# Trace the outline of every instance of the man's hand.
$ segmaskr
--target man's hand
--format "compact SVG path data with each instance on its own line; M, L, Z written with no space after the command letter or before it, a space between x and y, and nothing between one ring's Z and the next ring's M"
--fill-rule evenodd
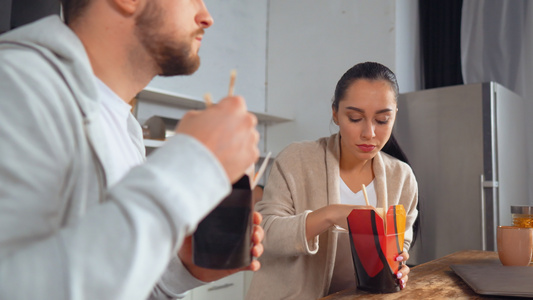
M190 235L185 240L178 254L178 256L181 260L183 264L192 275L201 281L208 282L214 281L241 271L257 271L260 267L259 261L254 259L249 266L237 269L223 270L217 270L204 268L194 265L192 258L192 239ZM259 225L262 221L262 217L260 213L254 211L253 216L253 222L254 226L252 234L252 244L253 242L252 253L253 257L260 257L262 254L264 249L262 243L264 236L263 228Z
M176 132L189 135L197 139L207 147L218 159L224 168L232 184L244 175L245 170L249 167L258 159L259 155L258 143L259 139L259 134L256 129L257 119L254 115L248 112L243 98L238 96L233 96L225 98L216 104L203 111L189 111L182 119L176 128Z

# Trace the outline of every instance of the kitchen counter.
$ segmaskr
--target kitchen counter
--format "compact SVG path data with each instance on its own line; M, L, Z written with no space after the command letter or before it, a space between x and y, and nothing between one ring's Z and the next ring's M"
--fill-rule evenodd
M478 295L449 267L453 264L500 264L497 252L472 250L466 250L451 254L435 260L411 268L407 287L399 292L388 294L373 294L353 288L338 292L321 299L323 300L344 300L361 298L368 299L495 299L494 297ZM520 299L515 297L497 297L497 299Z

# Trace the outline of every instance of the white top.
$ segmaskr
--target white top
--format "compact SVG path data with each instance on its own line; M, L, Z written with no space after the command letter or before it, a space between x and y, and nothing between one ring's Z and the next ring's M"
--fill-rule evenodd
M113 155L111 159L106 163L112 167L108 169L107 178L108 185L112 186L118 181L133 167L140 164L144 161L143 154L139 152L132 140L128 128L128 120L132 107L123 100L98 78L96 78L101 107L101 114L104 131L104 137L109 148L109 153L119 153L119 155Z
M340 200L341 204L362 205L366 205L366 204L362 190L356 193L351 190L341 178L340 183ZM370 205L376 207L377 203L377 198L374 186L374 180L369 185L365 187Z
M104 131L104 139L109 148L109 153L117 154L107 158L107 165L111 167L107 168L106 178L109 187L118 182L132 168L144 162L144 153L141 153L133 140L139 133L138 125L129 123L132 107L123 100L98 78L95 76L98 87L98 93L101 106L102 128L107 128ZM186 285L193 286L197 286L202 283L193 277L183 268L181 262L175 256L169 266L172 270L173 280L182 280ZM179 294L168 291L166 292L180 299L186 296L187 292Z
M333 274L330 287L329 294L349 288L356 287L356 281L355 272L351 250L349 235L345 233L339 233L338 238L337 249ZM354 193L340 177L340 200L341 204L362 205L366 205L366 204L362 190L356 193ZM370 205L376 207L377 201L376 192L374 186L374 180L369 185L365 187Z

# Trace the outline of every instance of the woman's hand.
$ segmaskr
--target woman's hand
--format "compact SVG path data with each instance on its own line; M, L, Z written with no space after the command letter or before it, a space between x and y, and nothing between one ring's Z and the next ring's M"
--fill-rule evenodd
M327 206L330 210L330 220L332 224L331 226L336 225L344 229L348 230L348 226L347 219L348 215L352 212L353 209L371 209L374 207L368 206L353 205L339 204L334 204Z
M312 212L307 216L306 229L306 238L311 241L313 238L329 229L332 226L336 225L348 230L347 218L353 209L371 209L371 206L350 205L342 204L333 204L328 206L323 207Z
M409 258L409 254L405 251L403 251L396 259L397 262L398 260L401 264L401 266L399 270L396 275L400 285L400 289L404 289L408 280L408 275L410 271L410 268L405 264L406 262Z

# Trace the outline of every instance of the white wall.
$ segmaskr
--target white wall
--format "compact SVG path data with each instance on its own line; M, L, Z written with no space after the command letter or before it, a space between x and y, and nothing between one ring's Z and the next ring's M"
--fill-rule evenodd
M267 28L267 1L231 0L204 0L206 5L214 20L214 25L206 30L199 54L201 58L201 65L198 71L191 76L170 77L170 78L157 77L148 85L151 87L173 92L201 100L205 92L210 92L215 103L228 93L230 70L237 69L237 75L235 93L244 96L251 111L264 112L265 104L266 42Z
M396 48L395 71L399 83L400 93L405 93L420 90L422 89L422 69L420 45L419 18L418 14L419 12L417 0L400 0L396 2L396 39L395 44Z
M417 58L416 46L417 0L384 0L374 1L370 0L300 1L270 0L269 12L267 67L267 112L292 118L295 122L279 124L268 128L266 137L268 149L276 153L292 142L303 140L313 140L337 131L336 127L331 122L331 101L336 83L345 71L358 62L377 61L387 66L397 73L399 84L402 92L418 89L419 85L416 79L418 65L414 62Z
M367 61L375 61L385 64L397 74L401 93L420 89L419 68L417 0L332 0L328 1L306 0L273 0L265 1L233 0L204 0L214 19L214 25L206 30L200 53L201 67L194 75L168 78L156 77L148 86L199 99L207 92L211 92L216 102L227 93L230 69L237 69L236 93L244 96L250 110L269 113L290 118L295 121L271 126L265 129L263 152L273 151L274 156L287 145L295 141L312 140L335 133L337 128L331 121L331 101L336 83L345 71L356 63Z

